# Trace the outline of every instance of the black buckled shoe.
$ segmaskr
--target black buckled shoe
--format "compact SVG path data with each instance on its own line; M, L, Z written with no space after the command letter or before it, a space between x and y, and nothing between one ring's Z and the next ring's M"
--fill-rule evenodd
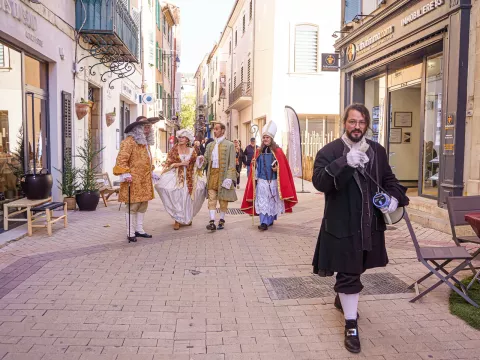
M265 224L263 223L259 225L258 228L259 230L264 231L268 230L268 226Z
M344 341L345 347L349 352L354 353L360 353L361 349L360 341L358 331L358 325L356 320L346 320L345 331L345 339Z
M153 236L149 234L145 233L143 233L135 232L135 237L148 238L152 238Z
M225 221L224 219L220 219L220 220L218 224L217 229L220 230L224 229Z
M215 224L215 221L214 220L210 220L209 224L206 227L206 229L211 231L215 231L217 228Z
M335 298L334 304L335 308L342 312L343 315L343 310L342 306L341 301L338 294L337 294ZM358 311L357 314L357 319L361 318L360 317Z
M127 237L128 241L128 243L135 242L137 242L137 240L135 236L131 237Z

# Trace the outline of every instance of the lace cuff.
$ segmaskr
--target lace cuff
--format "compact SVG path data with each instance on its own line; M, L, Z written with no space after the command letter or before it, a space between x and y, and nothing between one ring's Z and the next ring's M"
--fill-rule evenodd
M124 182L128 179L132 179L132 177L130 173L126 173L122 174L118 177L120 177L120 182Z

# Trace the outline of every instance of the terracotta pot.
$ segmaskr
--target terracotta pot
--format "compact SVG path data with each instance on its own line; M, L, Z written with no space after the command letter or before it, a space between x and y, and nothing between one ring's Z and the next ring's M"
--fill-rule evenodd
M116 115L117 114L106 114L106 119L107 127L111 126L115 121Z
M89 104L85 103L76 103L75 105L75 109L78 120L80 120L84 118L87 115L90 108Z
M76 210L76 198L74 197L64 197L63 201L67 203L67 210Z

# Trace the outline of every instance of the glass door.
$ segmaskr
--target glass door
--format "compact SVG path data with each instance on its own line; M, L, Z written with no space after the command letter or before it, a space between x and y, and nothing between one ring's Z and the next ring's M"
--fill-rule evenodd
M440 136L441 130L442 108L443 64L443 55L437 55L433 57L427 58L426 65L425 97L422 153L421 194L425 196L436 198L438 197L439 170L440 166L439 156L440 152Z
M386 125L384 119L384 113L386 98L386 76L384 75L371 79L365 80L365 106L371 111L371 127L367 133L367 138L379 143L383 146L385 146L386 132Z
M46 98L32 92L27 91L25 95L27 132L27 145L26 158L28 166L28 171L31 173L40 173L42 169L48 169L48 150L46 126L47 122L47 107Z

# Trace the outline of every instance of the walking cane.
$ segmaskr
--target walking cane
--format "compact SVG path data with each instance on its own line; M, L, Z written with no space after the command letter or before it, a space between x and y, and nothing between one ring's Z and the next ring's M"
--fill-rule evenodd
M134 237L130 236L131 226L131 213L130 209L131 203L131 184L132 183L128 182L128 242L136 242L136 238L134 241Z
M252 198L253 198L252 217L252 226L254 226L255 208L255 199L256 195L255 182L255 167L256 161L252 162L254 163L251 163L251 167L252 167L251 171L253 190L253 194ZM254 155L254 159L255 161L256 150L255 150Z

